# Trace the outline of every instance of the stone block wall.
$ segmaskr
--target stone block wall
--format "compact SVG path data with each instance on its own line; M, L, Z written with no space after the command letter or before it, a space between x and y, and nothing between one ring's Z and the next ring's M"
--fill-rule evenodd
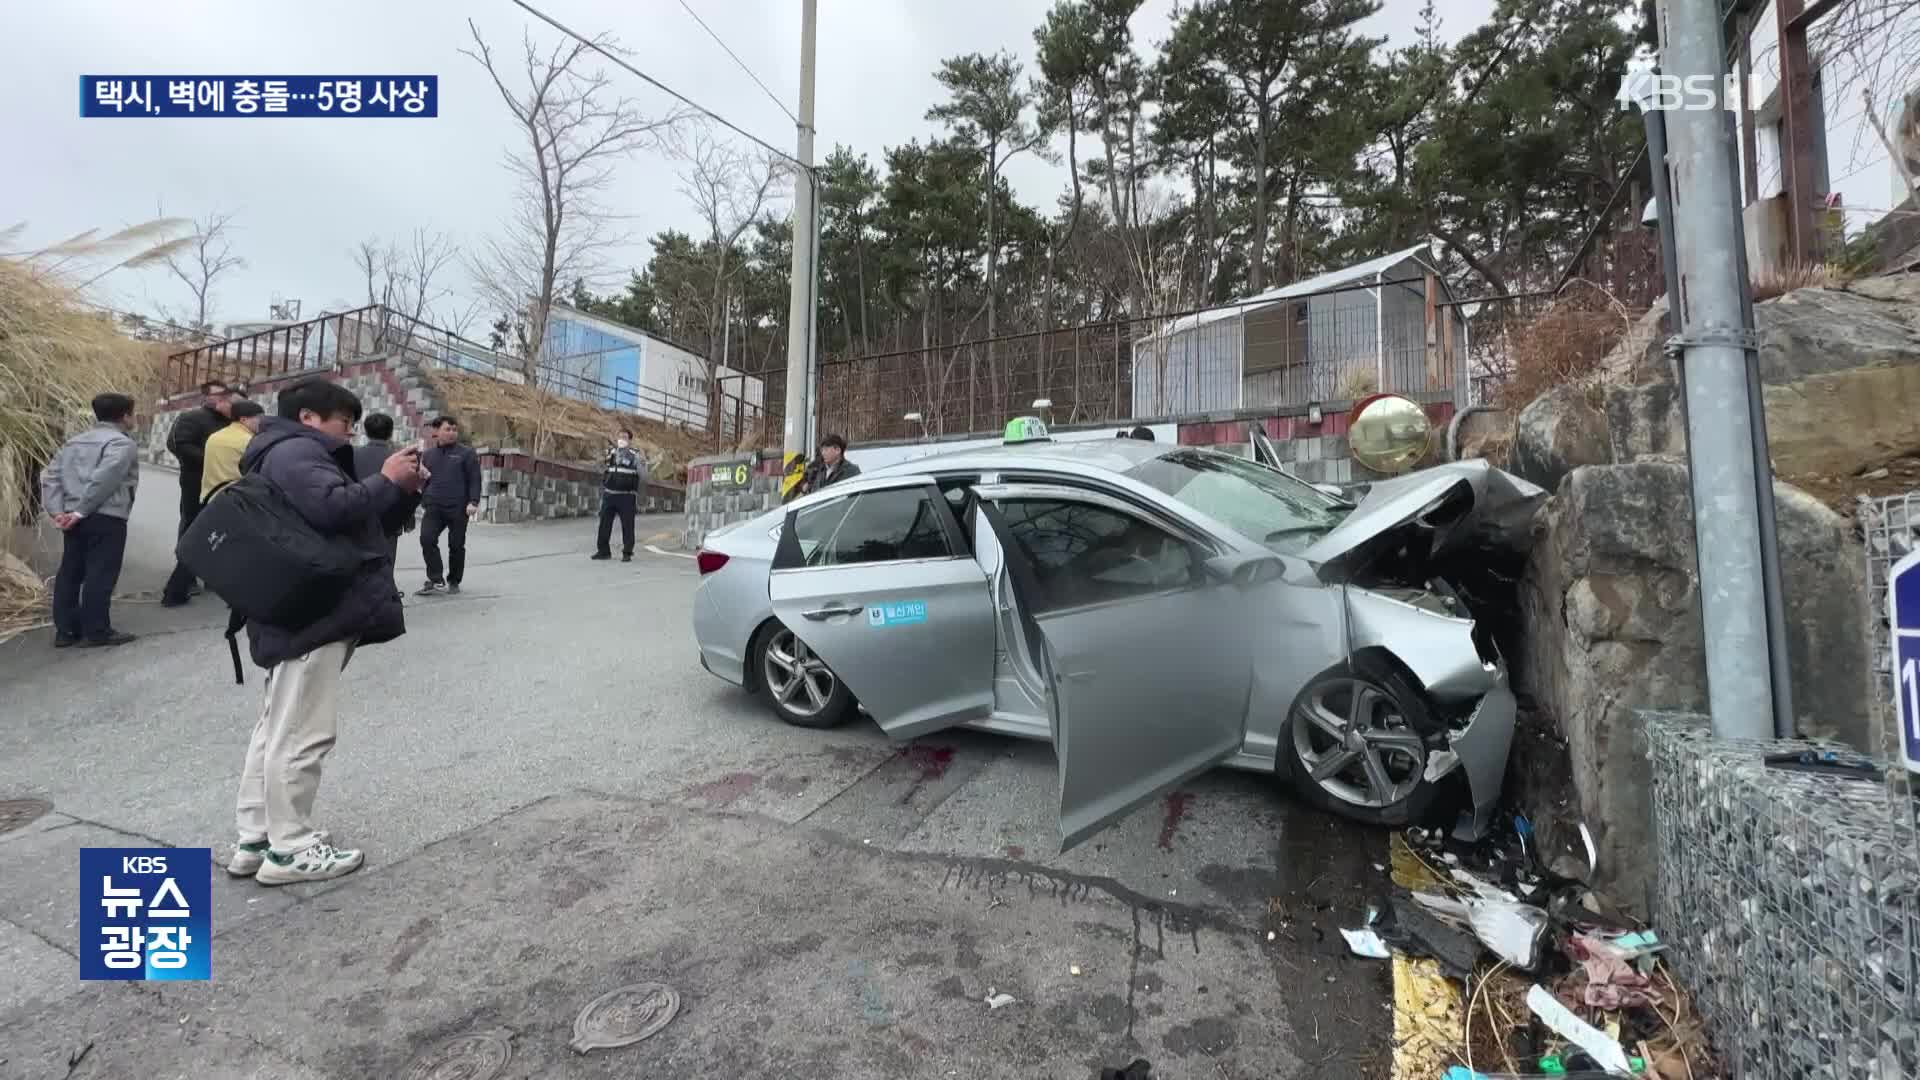
M382 412L395 418L395 442L413 441L424 432L426 423L447 408L418 364L408 360L378 357L340 369L316 369L276 377L241 387L271 415L276 412L278 392L288 386L317 375L342 383L359 397L367 413ZM166 441L178 417L199 404L198 394L184 394L162 402L149 417L143 437L143 452L151 463L178 466L166 447Z
M519 448L476 447L483 464L482 515L488 521L502 523L597 515L600 495L599 471L571 463L535 458ZM358 395L367 413L383 412L395 418L395 443L408 443L423 436L429 420L449 410L426 371L417 362L397 357L374 357L336 370L326 368L288 374L241 387L271 414L276 411L278 392L303 379L319 376L341 383ZM150 415L142 437L144 456L154 464L178 465L165 446L173 425L184 412L199 406L198 394L186 394L164 401ZM677 485L651 481L639 505L642 513L676 512L684 506L684 494Z
M689 466L685 498L686 517L681 538L686 550L696 549L707 534L724 526L751 518L779 506L783 457L778 448L696 458ZM746 484L733 482L741 465L746 468Z
M533 456L520 448L475 448L482 464L482 518L496 524L598 515L601 497L601 476L597 470ZM650 481L637 506L641 514L677 512L684 507L684 495L676 485Z

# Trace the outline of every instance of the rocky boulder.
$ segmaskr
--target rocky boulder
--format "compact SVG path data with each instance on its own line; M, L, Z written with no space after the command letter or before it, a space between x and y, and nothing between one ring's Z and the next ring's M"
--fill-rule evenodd
M1509 470L1550 492L1557 491L1562 481L1574 468L1613 462L1606 417L1596 402L1605 400L1599 389L1576 384L1558 387L1538 397L1521 411L1516 421Z
M1515 660L1517 681L1567 739L1580 814L1593 830L1600 850L1600 885L1632 904L1642 904L1651 871L1648 770L1635 709L1705 710L1708 702L1687 469L1669 461L1574 467L1536 522L1536 537L1521 586L1522 648ZM1780 484L1775 491L1796 707L1801 731L1868 745L1871 705L1864 568L1846 521L1800 491Z

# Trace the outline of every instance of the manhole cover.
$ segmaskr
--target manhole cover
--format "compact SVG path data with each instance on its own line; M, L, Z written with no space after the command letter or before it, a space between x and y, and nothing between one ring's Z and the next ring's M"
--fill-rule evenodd
M441 1043L415 1059L404 1074L404 1080L491 1080L505 1069L512 1057L511 1033L503 1031L489 1031L458 1036Z
M6 833L20 828L36 820L47 813L53 808L51 803L42 799L27 798L0 800L0 833Z
M575 1019L572 1048L581 1053L596 1049L624 1047L648 1038L663 1029L675 1016L680 1004L677 992L662 984L649 982L625 986L606 993L588 1004Z

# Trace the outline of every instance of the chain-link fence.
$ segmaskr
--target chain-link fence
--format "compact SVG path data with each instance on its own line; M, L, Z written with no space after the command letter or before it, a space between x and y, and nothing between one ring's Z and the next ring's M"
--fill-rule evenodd
M996 431L1013 416L1041 412L1063 425L1313 403L1336 405L1383 391L1405 394L1422 402L1466 403L1471 393L1468 358L1472 344L1467 319L1436 277L1407 264L1361 280L1307 291L1282 289L1237 304L823 361L819 374L820 427L860 441Z

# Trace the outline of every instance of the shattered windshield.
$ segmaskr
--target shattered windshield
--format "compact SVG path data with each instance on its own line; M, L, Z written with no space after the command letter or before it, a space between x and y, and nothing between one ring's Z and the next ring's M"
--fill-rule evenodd
M1352 506L1309 485L1264 466L1217 452L1181 449L1138 465L1129 474L1197 511L1222 522L1279 553L1296 554L1338 525L1351 512Z

